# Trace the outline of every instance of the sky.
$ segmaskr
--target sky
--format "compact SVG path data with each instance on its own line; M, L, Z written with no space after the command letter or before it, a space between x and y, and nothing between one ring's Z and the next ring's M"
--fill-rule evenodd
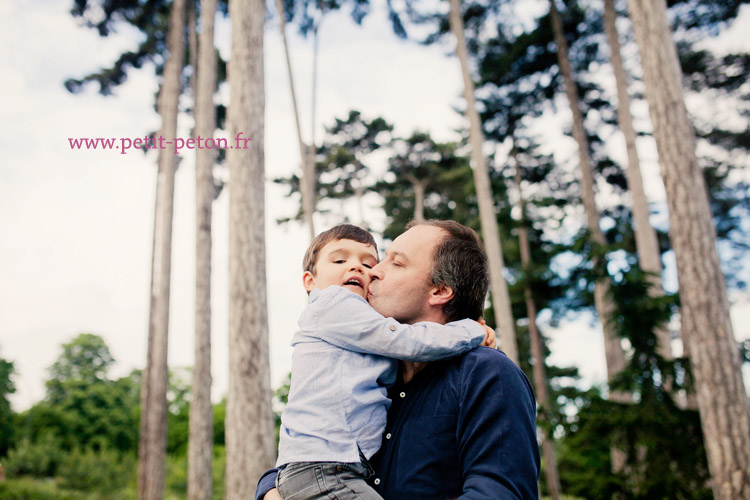
M14 362L16 393L10 397L15 411L22 411L43 398L47 371L61 352L61 346L83 332L103 336L117 362L110 375L117 378L145 365L155 186L155 151L149 153L70 149L69 137L142 137L160 126L152 104L158 85L151 66L130 72L126 83L117 88L112 96L102 98L93 87L76 96L63 89L64 79L81 76L111 63L121 51L134 49L139 38L133 30L123 29L105 40L70 16L71 0L12 0L0 3L0 148L0 357ZM316 138L321 138L324 125L356 108L369 118L381 115L395 125L397 135L426 129L438 140L457 140L456 129L466 125L454 108L462 106L460 68L450 45L426 47L394 37L382 8L375 8L359 28L344 14L330 14L321 27ZM278 387L291 367L291 338L307 298L301 284L301 260L308 243L307 230L297 224L277 225L275 220L295 213L297 201L270 180L296 171L299 160L283 47L275 18L268 21L265 40L266 137L266 249L272 387ZM169 341L169 367L184 367L192 365L194 325L194 167L191 155L183 155L176 175ZM226 394L228 383L228 198L225 192L214 205L212 299L213 397L216 401ZM585 317L545 331L551 342L552 363L578 365L586 384L600 384L606 379L601 329ZM309 138L312 43L288 29L304 138ZM750 298L738 295L731 311L737 339L750 338ZM382 229L383 215L375 196L367 198L366 219L373 228ZM229 57L229 23L219 19L216 42L225 57ZM653 202L663 198L663 189L654 181L648 192ZM191 119L181 116L178 136L187 138ZM315 221L319 230L339 221L319 216ZM645 172L648 179L659 179L655 166ZM572 146L569 142L556 154L567 155ZM654 145L643 144L647 159ZM744 15L741 25L750 26L750 16Z

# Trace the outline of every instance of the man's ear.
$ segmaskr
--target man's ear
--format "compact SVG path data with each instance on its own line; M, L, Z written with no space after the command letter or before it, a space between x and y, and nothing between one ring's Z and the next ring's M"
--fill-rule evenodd
M316 286L315 280L315 276L309 271L305 271L302 278L303 282L303 286L308 293L312 291Z
M429 293L428 302L431 306L437 306L445 304L451 300L455 296L452 288L446 285L437 285L432 288Z

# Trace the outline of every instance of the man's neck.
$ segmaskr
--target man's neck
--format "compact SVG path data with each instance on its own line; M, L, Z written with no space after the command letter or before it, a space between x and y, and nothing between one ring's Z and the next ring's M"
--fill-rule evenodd
M400 369L403 382L406 383L410 382L414 377L414 376L427 366L427 362L422 362L400 361ZM441 308L432 308L425 312L418 318L411 322L412 323L427 321L433 322L441 324L446 324L447 320Z
M422 362L400 361L400 369L403 382L406 383L410 382L416 374L427 366L427 362Z

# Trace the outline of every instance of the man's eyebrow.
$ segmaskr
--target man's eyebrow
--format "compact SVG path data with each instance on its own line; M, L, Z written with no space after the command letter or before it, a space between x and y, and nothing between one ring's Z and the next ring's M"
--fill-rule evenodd
M386 256L390 256L394 258L399 257L407 261L409 260L405 253L397 251L394 251L386 250Z

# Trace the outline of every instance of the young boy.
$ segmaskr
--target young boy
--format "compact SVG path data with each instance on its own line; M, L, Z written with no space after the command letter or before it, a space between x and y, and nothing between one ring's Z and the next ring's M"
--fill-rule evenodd
M391 403L386 394L386 387L395 382L397 371L396 359L425 362L454 356L479 345L485 338L486 329L474 320L463 320L443 325L427 322L404 325L378 314L366 301L371 269L378 261L376 244L370 232L344 223L320 234L312 242L304 257L303 285L310 294L310 303L299 318L299 329L293 337L292 377L288 403L282 415L279 447L277 488L284 500L351 499L377 500L382 498L365 482L373 473L367 460L379 449L386 422L386 412Z

